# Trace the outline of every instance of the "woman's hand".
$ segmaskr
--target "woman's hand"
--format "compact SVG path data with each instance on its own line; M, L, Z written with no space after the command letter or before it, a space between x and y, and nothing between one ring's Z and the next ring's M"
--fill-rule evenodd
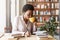
M27 31L25 34L25 36L30 37L31 33Z
M37 24L37 22L35 22L32 24L36 26Z

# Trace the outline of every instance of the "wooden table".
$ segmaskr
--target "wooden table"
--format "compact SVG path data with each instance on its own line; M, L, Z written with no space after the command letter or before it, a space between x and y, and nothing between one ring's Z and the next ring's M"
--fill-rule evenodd
M46 38L39 38L39 37L35 35L31 35L30 37L20 37L19 40L56 40L54 39L48 38L50 39ZM12 37L10 33L6 33L5 35L0 38L0 40L17 40L19 39L15 38L13 36Z
M10 33L5 33L0 39L1 40L16 40L18 39L13 37L13 35L12 37ZM37 40L37 36L36 35L32 35L29 37L22 37L18 40Z

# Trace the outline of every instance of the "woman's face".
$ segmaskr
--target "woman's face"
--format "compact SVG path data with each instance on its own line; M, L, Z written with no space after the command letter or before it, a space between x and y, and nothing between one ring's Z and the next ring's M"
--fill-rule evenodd
M26 19L30 19L28 18L32 17L33 13L33 11L31 10L27 10L24 15Z

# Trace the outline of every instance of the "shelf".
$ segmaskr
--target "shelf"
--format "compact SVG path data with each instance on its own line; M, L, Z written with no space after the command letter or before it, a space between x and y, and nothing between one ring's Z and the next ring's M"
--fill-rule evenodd
M37 17L40 16L44 16L42 17L49 16L59 16L57 15L33 15Z
M38 22L37 21L37 26L41 26L42 24L42 26L46 24L44 22L48 20L49 20L50 17L53 16L57 19L55 20L58 21L58 18L57 17L59 16L58 12L59 14L59 9L58 4L59 6L59 1L58 0L54 1L55 0L47 1L43 0L45 1L37 1L39 0L33 1L34 0L30 1L27 1L27 4L30 4L34 6L34 13L33 11L34 14L32 15L36 17ZM58 23L60 22L56 22L54 23ZM40 22L41 19L42 22ZM51 2L52 1L54 2ZM45 15L45 13L46 13L46 14ZM39 20L38 21L38 19L39 19ZM45 19L46 19L46 20L45 21Z
M54 22L57 23L59 24L59 21L56 21L58 22Z
M60 3L58 2L26 2L29 3L37 4L40 3Z
M44 25L46 23L42 23L38 22L37 25L39 26L40 25Z
M41 9L39 8L35 8L35 12L37 10L43 11L50 10L60 10L57 8L48 8L44 9L46 8Z
M38 27L40 25L46 25L44 24L46 23L42 22L43 23L37 22ZM59 24L59 22L54 22L57 23Z

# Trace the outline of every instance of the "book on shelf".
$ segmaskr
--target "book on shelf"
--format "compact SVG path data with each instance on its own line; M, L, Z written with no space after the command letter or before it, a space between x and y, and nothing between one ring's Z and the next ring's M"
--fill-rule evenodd
M41 9L44 9L44 4L42 4L41 7Z
M47 21L45 22L49 21L50 17L46 17L48 16L44 17L43 18L43 22L44 22Z
M56 15L59 15L59 10L56 10Z
M40 9L41 8L41 4L34 4L34 8L36 8Z
M47 13L47 11L44 11L44 15L48 14Z
M60 0L58 0L49 0L52 2L56 2Z
M60 1L58 0L36 0L37 2L41 1L39 2L45 2L43 1L50 2L48 1L55 2Z
M32 0L27 0L28 2L32 2Z
M42 4L40 5L42 10L43 9L46 8L44 9L50 8L50 4L48 3L46 4Z
M59 3L55 3L55 8L59 8Z
M55 8L55 3L52 3L51 6L51 8Z
M40 15L38 14L40 13L37 9L36 14L36 15Z
M38 2L44 2L46 0L35 0Z
M36 0L26 0L29 2L34 2Z
M44 7L45 9L48 8L47 4L45 4Z
M45 4L47 5L47 8L50 8L50 3Z
M35 18L38 19L38 17Z
M57 20L59 23L59 17L58 15Z
M37 22L39 22L38 16L37 18L36 16Z
M34 1L39 2L45 2L43 1L47 2L51 1L52 2L58 2L60 0L26 0L30 2L36 2Z
M60 0L53 0L54 2L58 2Z
M40 0L40 2L44 2L46 0Z
M58 17L56 17L56 23L58 21Z
M44 0L47 2L49 2L49 0Z
M37 0L31 0L35 2Z
M42 11L40 11L40 15L44 15L44 12Z
M36 12L36 15L38 15L38 9Z
M54 0L49 0L49 2L52 2Z
M37 8L37 4L34 4L34 8Z
M40 8L40 4L39 5L38 3L37 8Z
M47 15L51 15L51 12L49 10Z
M43 22L43 17L40 17L40 22Z
M50 15L50 11L44 11L44 15Z
M51 14L53 15L56 15L56 10L51 10Z
M33 15L35 15L36 11L33 11Z

